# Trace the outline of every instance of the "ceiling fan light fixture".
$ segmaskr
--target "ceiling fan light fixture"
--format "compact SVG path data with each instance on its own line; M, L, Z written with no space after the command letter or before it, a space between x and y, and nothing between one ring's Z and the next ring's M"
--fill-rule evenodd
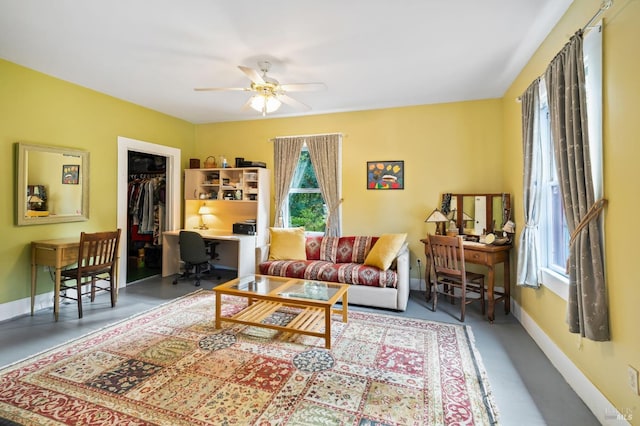
M263 114L263 116L269 113L275 112L279 109L281 105L281 101L274 96L270 95L257 94L252 97L250 104L251 108Z

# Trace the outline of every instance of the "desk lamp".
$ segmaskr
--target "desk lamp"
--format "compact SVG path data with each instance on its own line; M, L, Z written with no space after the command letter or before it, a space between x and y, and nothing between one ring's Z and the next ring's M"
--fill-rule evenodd
M200 223L201 223L198 229L199 229L205 230L209 228L205 224L203 216L212 214L210 207L205 204L204 204L199 208L198 213L199 216L200 214Z
M443 229L444 223L448 222L449 219L439 210L436 208L425 220L425 222L430 223L436 223L436 235L444 235L445 233Z

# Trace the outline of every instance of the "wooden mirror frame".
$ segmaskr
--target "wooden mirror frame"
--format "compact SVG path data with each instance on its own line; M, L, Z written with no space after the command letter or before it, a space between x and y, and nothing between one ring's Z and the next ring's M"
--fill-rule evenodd
M57 223L84 221L89 220L89 152L61 147L16 143L16 222L18 226ZM70 159L63 158L57 162L52 162L51 169L46 171L46 175L53 176L49 180L56 179L56 185L70 185L69 189L73 188L75 193L80 192L80 199L70 208L76 213L54 214L43 216L28 216L28 185L51 184L53 182L30 182L28 177L30 164L29 153L57 154ZM64 182L64 167L66 163L74 167L73 174L70 181ZM52 197L51 192L47 196Z
M442 197L442 211L449 217L449 210L447 207L445 198L449 195L456 198L455 218L454 219L460 235L464 234L465 224L463 220L464 208L464 197L479 197L486 197L486 202L485 217L487 218L487 222L484 227L487 233L493 233L497 231L502 231L502 228L507 221L511 219L511 205L510 194L506 193L445 193ZM496 200L500 200L502 222L494 224L496 213L494 207ZM474 211L474 220L476 215Z

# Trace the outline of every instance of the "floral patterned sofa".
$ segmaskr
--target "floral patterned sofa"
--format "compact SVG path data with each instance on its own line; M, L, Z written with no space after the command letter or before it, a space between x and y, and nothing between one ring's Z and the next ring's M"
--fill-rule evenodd
M390 266L381 268L365 262L380 237L370 236L348 236L338 237L304 236L304 253L288 256L270 256L270 245L258 249L258 267L260 274L352 284L348 294L350 304L362 305L402 311L406 310L409 293L409 252L407 244L403 239L398 250L394 249L389 262Z

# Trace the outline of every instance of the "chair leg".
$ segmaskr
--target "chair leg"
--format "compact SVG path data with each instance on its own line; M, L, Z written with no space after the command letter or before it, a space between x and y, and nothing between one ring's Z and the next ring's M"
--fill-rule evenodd
M462 286L461 303L461 314L460 321L464 323L465 317L466 297L466 287L464 286Z
M93 303L95 299L96 287L96 277L94 276L92 276L91 283L91 295L90 299L92 303Z
M114 279L113 275L109 275L110 286L111 306L112 308L115 307L117 299L117 284Z
M483 277L480 281L481 289L481 302L482 304L481 311L484 316L485 312L485 286L484 279Z
M433 285L432 294L432 299L433 297L432 304L432 308L433 312L435 312L437 308L438 289L437 287L438 283L436 280Z
M82 291L82 281L78 276L76 288L77 290L77 294L78 314L78 318L82 318L83 316L82 303L82 299L81 295Z

